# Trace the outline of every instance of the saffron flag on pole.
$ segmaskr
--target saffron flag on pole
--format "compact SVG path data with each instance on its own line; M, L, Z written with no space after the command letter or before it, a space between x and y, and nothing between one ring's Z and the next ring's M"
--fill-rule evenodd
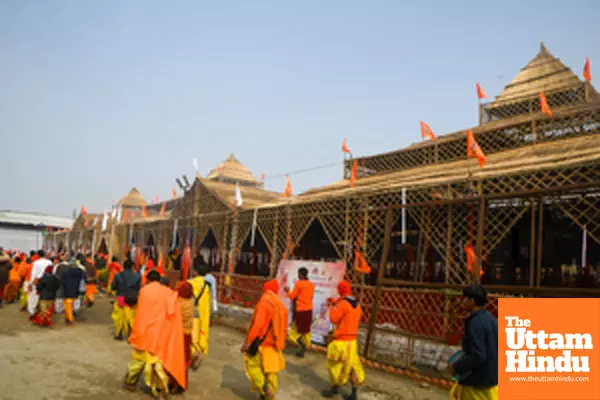
M479 83L476 83L476 85L477 95L479 99L485 99L488 97L482 89Z
M423 139L427 139L428 138L431 140L435 140L436 138L431 128L423 121L420 122L421 130L421 134Z
M86 213L87 215L87 211L84 205L83 207L82 205L81 210L81 214L85 215Z
M353 188L355 187L355 183L357 178L358 165L358 161L356 160L355 160L351 171L350 182L350 187Z
M284 197L291 197L293 194L291 183L290 179L288 175L286 175L286 183L284 193L283 192Z
M145 204L143 205L142 206L141 216L145 218L146 217L148 217L147 208L146 210L146 206Z
M348 139L344 138L342 146L342 151L345 153L351 154L351 152L349 148L347 146L347 140Z
M172 198L175 199L177 198L177 194L176 189L172 189Z
M154 202L155 204L159 203L159 197L158 193L155 197Z
M261 173L261 180L264 181L265 179L265 174L263 173Z
M583 72L583 76L586 81L590 82L592 81L591 68L589 57L586 57L586 59Z
M161 217L164 216L166 209L166 203L163 203L163 204L160 210L160 215Z
M486 157L478 144L475 139L473 134L471 130L467 130L466 134L467 142L467 156L470 158L475 156L478 160L480 167L483 167L486 161Z
M553 116L552 112L548 104L547 98L543 92L540 92L540 107L542 112L551 117Z

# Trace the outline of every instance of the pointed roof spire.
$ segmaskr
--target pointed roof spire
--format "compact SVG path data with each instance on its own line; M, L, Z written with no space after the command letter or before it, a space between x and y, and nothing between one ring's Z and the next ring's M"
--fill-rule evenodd
M524 98L539 96L540 91L546 91L565 90L580 86L582 82L561 60L557 58L548 50L543 42L541 42L539 52L517 75L504 89L501 94L497 96L492 106L499 105L498 103L503 103L523 100Z
M235 182L246 183L253 185L261 184L253 175L250 170L246 167L231 153L228 158L221 163L207 175L206 179L213 180L222 180L222 179Z
M117 205L127 207L141 207L147 204L145 200L141 194L135 186L124 197L120 199Z

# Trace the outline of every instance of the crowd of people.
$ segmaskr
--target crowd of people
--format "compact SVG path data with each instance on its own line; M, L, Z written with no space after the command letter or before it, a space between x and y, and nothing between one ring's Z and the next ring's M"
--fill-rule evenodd
M30 320L36 325L52 327L54 314L63 314L67 325L72 326L83 305L93 306L99 288L113 298L112 317L115 341L127 338L133 349L124 380L124 388L135 392L142 374L144 383L157 399L165 399L167 394L185 392L188 387L188 370L198 370L208 353L212 316L218 309L216 298L217 282L204 260L194 260L191 276L178 275L178 282L170 282L162 262L156 263L146 250L142 260L128 252L123 265L114 257L109 264L106 256L99 254L94 260L81 254L46 254L43 250L29 254L5 252L0 247L0 307L3 300L9 303L19 302L22 310L28 312ZM246 375L250 382L251 390L259 393L261 399L275 399L279 389L278 375L285 369L284 349L289 342L298 347L296 357L303 357L311 343L311 330L315 323L313 308L315 285L311 282L306 268L300 268L294 288L284 287L283 292L291 301L292 324L288 332L288 310L279 296L280 283L276 280L265 282L261 296L255 307L241 352L244 357ZM460 377L450 397L457 400L497 400L497 320L484 309L488 297L482 286L473 285L463 290L470 317L466 319L462 358L450 365L450 371ZM337 288L339 297L327 299L328 316L334 327L327 339L326 365L331 385L322 391L322 396L328 398L341 396L341 388L350 382L351 392L345 400L358 400L358 390L365 380L365 373L359 356L357 340L362 311L348 281L341 281ZM106 285L102 284L98 267L107 273ZM172 262L166 271L173 268Z

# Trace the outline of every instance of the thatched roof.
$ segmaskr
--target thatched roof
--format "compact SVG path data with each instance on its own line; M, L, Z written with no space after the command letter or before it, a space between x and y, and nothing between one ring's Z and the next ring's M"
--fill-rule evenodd
M268 191L261 188L256 187L239 185L240 190L243 202L242 209L258 207L262 204L279 201L285 197L280 193ZM235 206L236 201L235 194L236 186L232 184L205 179L201 179L202 183L213 193L225 203L231 206Z
M143 206L147 204L147 203L139 191L135 187L130 190L128 194L119 200L117 204L118 206L129 207L134 207L138 208Z
M232 154L218 166L209 173L205 179L216 181L221 180L226 180L240 183L242 185L262 185L253 175L249 169L245 166Z
M357 193L372 193L394 189L424 187L474 179L494 177L524 173L551 168L557 168L600 160L600 134L581 137L519 148L489 155L484 168L478 168L477 160L471 159L442 164L436 164L420 168L380 174L357 179L355 188L350 188L348 180L340 181L323 187L310 190L289 200L292 204L319 201L327 198L342 197L352 192ZM264 207L275 206L280 204L265 204Z
M539 52L519 73L505 88L488 107L492 107L519 100L530 97L537 97L541 91L556 91L565 90L581 86L582 82L561 60L552 55L542 42Z

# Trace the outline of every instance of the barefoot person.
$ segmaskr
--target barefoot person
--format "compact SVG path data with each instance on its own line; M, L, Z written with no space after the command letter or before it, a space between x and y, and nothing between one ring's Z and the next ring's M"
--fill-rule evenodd
M255 308L245 342L241 350L245 355L245 366L246 374L251 384L251 390L260 393L262 399L274 399L279 388L278 375L285 367L285 361L283 353L287 337L288 313L286 308L278 296L279 286L277 280L271 280L264 284L264 292Z
M296 282L292 291L286 285L285 292L293 303L293 322L290 330L289 337L292 342L298 345L300 350L296 353L298 357L304 357L306 350L310 345L312 340L311 333L311 329L313 317L313 301L315 286L308 278L308 269L303 267L298 270L298 281Z
M349 400L358 400L358 389L365 380L365 373L358 352L357 338L362 312L361 307L351 293L351 284L347 281L342 281L338 285L339 300L328 299L330 321L334 326L333 341L327 346L327 359L326 363L330 379L331 387L321 393L326 398L339 396L341 387L350 382L352 386L352 394L344 399Z
M195 274L196 276L188 281L193 286L194 312L194 318L192 336L192 354L193 360L192 369L196 370L208 352L208 342L210 326L211 304L211 294L210 285L206 282L204 278L209 269L207 264L201 263L196 265Z
M180 387L187 388L186 367L184 349L184 340L183 325L177 293L161 284L159 272L153 271L148 274L148 283L140 290L135 320L133 330L129 341L133 348L132 356L125 379L125 388L134 391L140 376L144 373L144 382L151 390L154 396L164 400L169 392L170 379L174 380Z

